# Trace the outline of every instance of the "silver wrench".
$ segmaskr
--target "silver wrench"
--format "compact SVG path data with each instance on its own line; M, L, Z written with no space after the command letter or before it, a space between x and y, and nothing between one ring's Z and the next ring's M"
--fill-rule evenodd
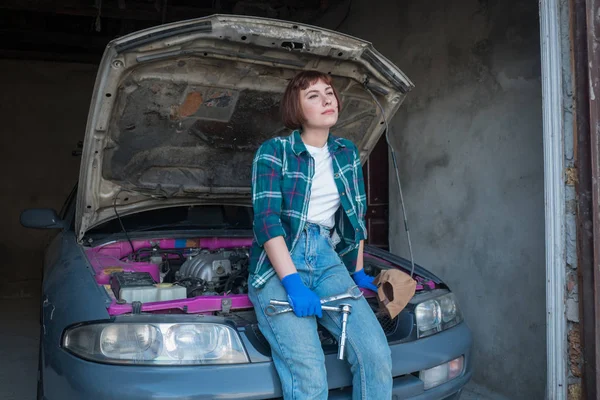
M293 311L292 307L290 307L288 302L272 300L270 305L265 308L265 313L270 316L273 316ZM321 308L322 310L327 311L342 312L342 308L335 306L330 306L322 305ZM275 306L286 306L281 309Z
M319 301L323 305L323 304L338 300L350 298L357 299L363 296L363 292L355 285L350 287L347 291L342 293L324 298ZM289 302L277 300L270 300L270 305L266 307L265 311L267 315L271 316L287 312L293 311L293 308L289 304ZM328 311L342 311L325 308L329 306L321 306L322 309ZM278 308L274 306L284 306L284 308Z
M352 307L350 304L341 304L338 306L322 306L323 310L327 311L342 312L342 322L341 333L338 342L338 359L343 361L344 357L346 337L346 332L348 317L351 313ZM273 303L266 308L266 313L269 315L275 315L291 311L291 307L289 310L285 309L276 310L275 312L270 314L269 308L271 307L275 308ZM285 302L278 302L281 303L287 303Z
M350 298L355 299L357 299L363 296L363 294L358 287L359 286L354 285L349 288L346 292L328 297L324 298L320 300L321 304L322 304L342 299Z
M352 307L350 304L340 304L342 315L342 323L341 334L339 339L338 354L338 359L343 361L344 357L346 334L346 328L349 314L351 313Z

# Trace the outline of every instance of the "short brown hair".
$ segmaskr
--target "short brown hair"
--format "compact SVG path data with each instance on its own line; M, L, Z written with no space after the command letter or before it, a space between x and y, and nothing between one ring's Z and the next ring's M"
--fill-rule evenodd
M305 89L320 80L331 86L338 105L338 114L341 110L341 101L335 88L332 84L332 76L318 71L302 71L293 77L287 86L280 104L282 119L285 126L290 129L299 129L306 120L300 104L300 91Z

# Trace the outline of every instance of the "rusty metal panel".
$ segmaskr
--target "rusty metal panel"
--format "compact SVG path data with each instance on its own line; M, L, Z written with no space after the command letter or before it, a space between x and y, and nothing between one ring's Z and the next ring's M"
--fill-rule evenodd
M599 204L600 197L598 180L600 176L599 159L600 111L597 97L600 92L599 80L600 54L598 47L599 16L597 10L600 2L595 0L570 0L571 16L575 105L575 132L577 143L576 163L577 173L575 183L577 194L577 229L579 294L581 329L581 339L583 350L583 397L587 399L597 399L600 393L600 381L597 376L600 369L600 307L599 303L600 231Z
M585 388L588 399L596 399L600 393L600 381L597 374L600 370L600 256L600 100L597 96L600 96L600 0L587 0L586 5L587 35L587 58L589 98L589 162L591 178L591 225L589 223L583 228L592 230L593 260L591 268L588 267L586 272L591 280L590 290L584 293L584 313L588 313L588 319L584 324L584 331L589 330L583 335L588 339L586 343L588 347L584 352L586 372Z
M587 36L586 17L586 0L571 0L571 16L573 56L573 65L575 92L575 133L577 145L576 160L577 173L575 181L577 196L577 215L578 279L581 327L580 331L583 354L582 377L583 391L587 399L595 399L597 391L596 362L596 343L594 287L594 237L592 215L592 186L590 124Z

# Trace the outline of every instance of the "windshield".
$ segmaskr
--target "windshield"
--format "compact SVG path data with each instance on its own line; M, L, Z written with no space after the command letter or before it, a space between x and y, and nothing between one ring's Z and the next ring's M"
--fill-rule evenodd
M204 205L200 206L190 206L174 207L147 211L120 217L125 229L128 233L134 232L159 230L216 229L232 229L247 230L252 229L252 207L226 205ZM115 218L90 230L89 234L110 234L122 231L121 225L116 217Z

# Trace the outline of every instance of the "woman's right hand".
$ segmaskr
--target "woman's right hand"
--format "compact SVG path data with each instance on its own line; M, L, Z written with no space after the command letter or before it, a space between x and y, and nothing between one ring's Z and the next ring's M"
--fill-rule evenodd
M288 295L288 300L296 316L303 317L317 315L320 319L322 316L322 309L319 297L303 283L298 273L293 273L285 276L281 281Z

